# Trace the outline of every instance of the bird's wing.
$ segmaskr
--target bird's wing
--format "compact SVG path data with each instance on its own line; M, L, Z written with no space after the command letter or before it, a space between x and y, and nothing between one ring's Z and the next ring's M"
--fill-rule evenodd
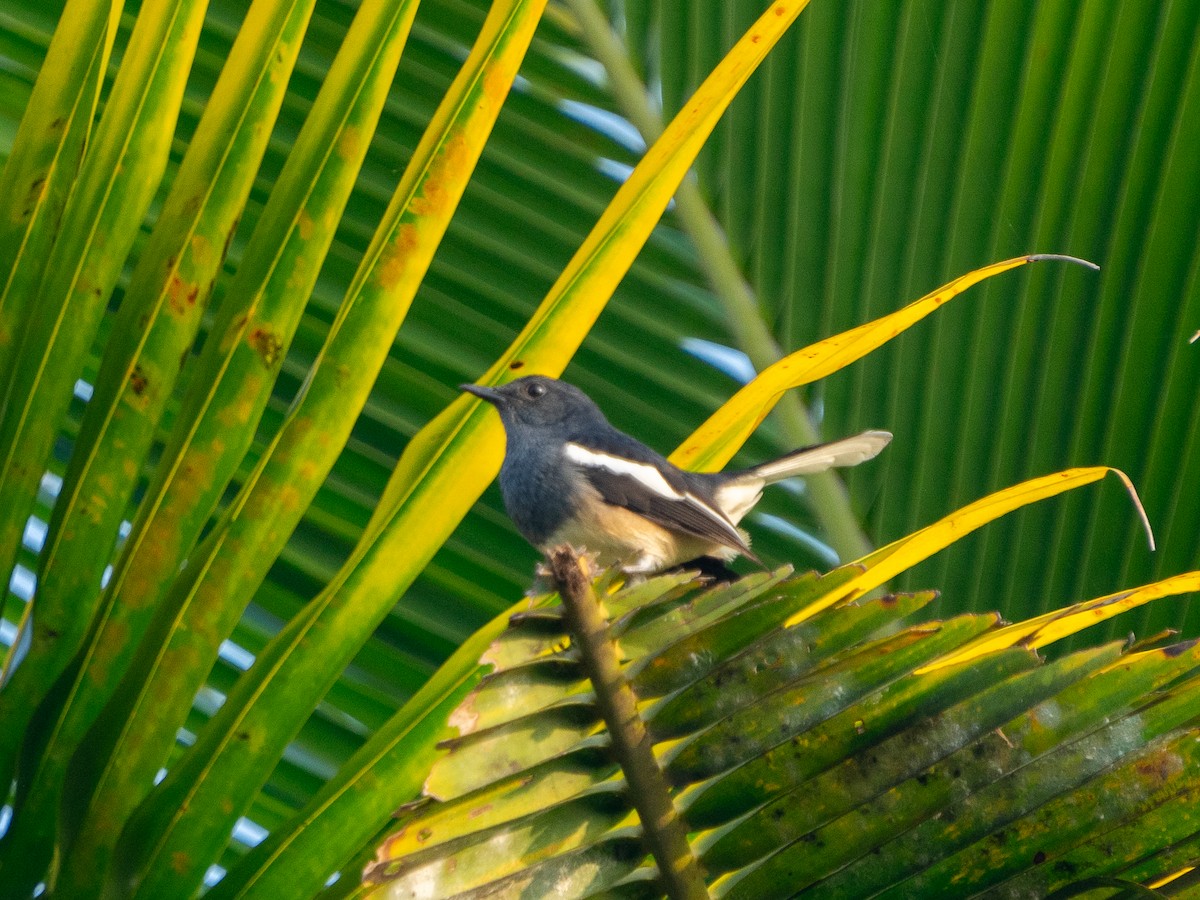
M648 451L631 441L628 447L587 446L578 442L567 442L564 451L566 458L578 468L606 502L633 511L670 530L695 536L736 550L757 561L741 533L713 503L690 489L683 477L664 460L660 462Z

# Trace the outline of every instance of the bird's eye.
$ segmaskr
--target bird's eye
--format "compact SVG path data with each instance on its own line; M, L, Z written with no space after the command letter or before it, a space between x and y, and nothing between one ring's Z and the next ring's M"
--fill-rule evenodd
M537 382L534 382L527 387L526 392L530 398L536 398L546 394L546 389L545 385Z

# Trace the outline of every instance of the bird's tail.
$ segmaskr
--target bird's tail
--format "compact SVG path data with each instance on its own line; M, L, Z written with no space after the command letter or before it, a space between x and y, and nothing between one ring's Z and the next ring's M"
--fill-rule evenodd
M831 468L855 466L878 455L892 439L892 434L886 431L872 430L849 437L800 449L778 458L746 470L742 475L762 479L767 485L794 476L817 473Z

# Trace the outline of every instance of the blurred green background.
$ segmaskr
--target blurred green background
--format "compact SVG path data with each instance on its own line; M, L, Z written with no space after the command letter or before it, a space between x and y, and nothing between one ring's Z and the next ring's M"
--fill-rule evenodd
M941 588L939 612L998 609L1010 620L1200 566L1200 345L1187 342L1200 326L1200 3L1195 0L910 0L816 0L740 95L699 160L697 182L777 344L788 351L892 311L971 268L1027 252L1069 253L1101 264L1101 272L1042 262L976 288L874 355L803 393L824 439L865 428L887 428L897 436L882 458L846 475L852 506L874 544L894 540L995 489L1072 465L1109 464L1128 472L1141 493L1160 545L1150 554L1128 501L1114 481L1013 514L913 570L896 586ZM608 79L568 6L552 4L512 95L349 446L222 655L187 729L193 734L256 651L332 575L353 547L406 440L507 347L645 147L608 89ZM246 844L306 798L471 632L525 590L537 557L508 524L493 485L356 660L289 752L237 837ZM667 453L732 393L745 373L726 299L713 290L688 232L671 209L565 376L587 390L620 426ZM473 0L424 0L380 128L244 471L273 433L323 340L338 303L414 145L477 32L487 5ZM760 0L615 2L602 5L654 100L669 117L765 5ZM225 267L235 270L246 238L356 6L320 0L256 190ZM0 152L7 153L62 4L0 0ZM747 523L766 562L826 568L834 561L800 484L774 490ZM213 0L172 154L181 156L245 11L240 1ZM1168 626L1200 634L1200 607L1173 598L1114 621L1108 633L1146 635ZM35 521L5 606L0 641L11 643L41 543ZM773 416L738 458L748 464L789 448ZM69 428L42 496L44 522L70 446ZM111 63L114 71L139 4L130 3ZM75 423L89 390L79 384Z

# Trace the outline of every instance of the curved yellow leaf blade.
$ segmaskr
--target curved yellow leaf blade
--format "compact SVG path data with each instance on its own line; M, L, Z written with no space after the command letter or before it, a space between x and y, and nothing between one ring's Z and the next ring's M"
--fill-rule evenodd
M561 375L645 243L715 125L737 92L807 5L809 0L783 0L773 4L744 34L691 97L632 172L518 336L477 383L494 386L530 372L554 376ZM463 394L411 439L396 467L366 531L375 536L397 510L443 464L452 447L469 448L454 459L454 486L439 504L452 511L450 530L499 469L505 443L498 420L479 399ZM430 554L449 531L431 531Z
M1129 492L1150 538L1150 545L1153 550L1153 539L1148 521L1132 484L1124 473L1114 468L1100 466L1071 469L1032 479L989 495L908 536L886 546L857 561L865 569L839 588L793 615L784 625L790 627L835 604L849 602L860 597L984 525L1012 511L1032 503L1100 480L1111 472L1121 480Z
M1193 571L1139 587L1088 600L986 633L953 653L917 670L918 675L972 660L1009 647L1021 646L1037 649L1156 599L1169 596L1200 591L1200 571Z
M516 340L479 382L494 385L535 368L544 374L561 374L638 254L700 150L735 95L804 8L809 0L781 0L772 4L726 54L652 146L624 184ZM524 371L513 371L515 362L524 363ZM536 350L536 356L522 355Z
M1050 260L1068 261L1096 269L1094 264L1073 257L1047 254L1031 254L1002 261L968 272L897 311L792 353L766 369L740 390L689 437L670 457L676 465L696 471L718 471L732 458L778 401L786 390L817 381L862 358L974 285L993 276L1035 261Z
M0 280L0 385L6 385L20 340L20 326L33 302L49 253L60 227L61 216L90 136L104 78L124 4L123 0L96 1L72 0L64 7L0 175Z
M1196 866L1185 866L1185 867L1147 884L1146 887L1152 890L1156 890L1174 881L1195 870ZM1200 331L1192 340L1195 341L1200 335Z

